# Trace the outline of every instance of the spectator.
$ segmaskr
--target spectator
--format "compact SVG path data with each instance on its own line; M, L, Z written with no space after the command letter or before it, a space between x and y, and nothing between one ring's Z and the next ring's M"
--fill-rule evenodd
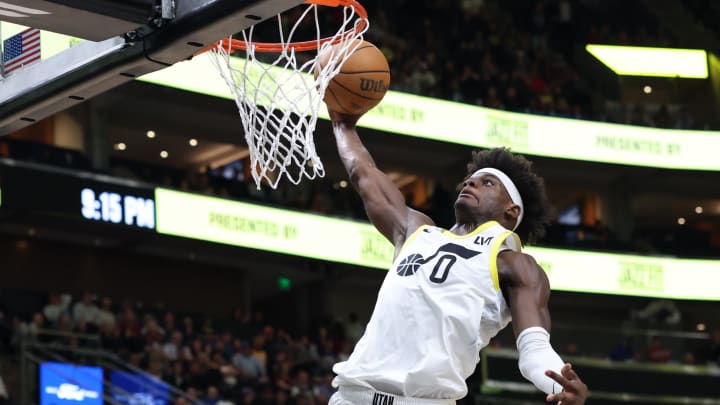
M43 309L42 313L47 321L53 325L57 324L58 319L62 313L67 313L69 305L72 300L71 295L67 294L60 294L55 292L51 292L48 297L48 302Z
M112 311L112 300L108 297L104 297L101 301L101 306L97 313L96 322L97 326L101 328L106 325L114 329L116 323L116 319L114 314Z
M258 362L263 370L267 370L267 353L265 349L266 343L266 339L264 334L259 334L254 336L252 340L252 349L251 353L253 357L257 359Z
M240 308L238 307L234 309L232 319L229 324L227 329L235 336L250 336L252 332L252 325L250 321L250 317Z
M325 404L329 402L330 397L338 390L332 386L332 381L335 376L331 373L327 373L323 375L320 383L316 385L313 391L316 401L320 404Z
M11 343L13 333L11 324L9 323L7 318L4 312L0 309L0 348L6 352L10 353L14 350Z
M265 377L266 373L258 359L252 355L250 346L248 342L236 339L235 344L236 348L236 352L232 359L233 365L239 370L241 378L254 383L258 382L261 378Z
M302 369L297 372L294 383L290 390L290 396L294 398L301 397L299 396L313 395L313 387L310 380L310 376L308 372Z
M83 295L82 300L76 303L73 307L72 313L74 322L83 321L89 324L95 324L98 315L99 309L94 303L95 298L93 294L89 292L85 292Z
M44 328L44 316L39 312L35 312L32 317L30 322L23 322L19 323L18 328L19 333L20 337L32 340L37 340L38 338L39 331Z
M202 402L203 405L217 405L220 400L219 392L217 387L213 386L209 386L207 389L206 395Z
M697 364L695 356L693 352L689 351L687 351L683 356L682 360L682 364L685 365L693 365Z
M192 354L189 348L183 344L183 337L182 333L178 331L174 331L171 336L170 341L164 344L162 348L164 354L167 359L173 361L177 360L184 361L188 361L192 360Z
M700 364L710 364L720 366L720 328L716 328L711 332L710 338L704 346L699 350L697 358Z
M194 341L196 337L194 322L192 318L188 316L183 318L183 323L182 332L187 342Z
M357 314L353 312L348 315L348 321L345 326L345 336L350 342L354 346L357 342L362 336L365 328L363 324L359 320Z
M287 391L286 391L282 389L278 389L275 395L275 400L274 404L277 405L285 405L290 403L289 400Z
M146 343L152 345L158 345L164 341L165 331L157 323L157 322L153 316L149 314L145 315L144 324L143 328L141 330L141 334Z
M650 362L659 363L666 363L670 361L672 357L671 351L664 346L661 339L658 337L653 337L647 349L647 357Z
M171 361L169 368L163 377L163 380L167 382L171 385L179 388L184 390L188 388L187 385L187 378L184 366L182 361Z
M242 389L242 399L241 404L244 405L254 405L256 402L256 398L254 389L250 387L246 387Z
M103 323L100 327L101 344L104 350L107 350L113 352L120 352L124 350L123 343L120 333L120 329L115 325L107 323Z
M294 341L291 348L292 352L292 356L295 360L296 365L302 367L313 367L317 364L318 356L317 347L312 343L310 341L307 335L302 335L300 338Z
M163 317L163 327L164 329L167 334L172 334L177 328L175 321L175 317L173 313L170 311L166 311Z
M668 109L667 105L662 105L654 115L653 118L653 123L655 127L662 128L671 128L673 124L671 116Z
M144 344L140 326L137 320L135 312L130 307L126 307L120 318L118 325L120 336L123 342L123 346L132 352L139 352L143 350Z
M609 355L609 358L614 361L631 361L635 359L635 352L632 346L632 342L630 338L625 338L614 348L612 350Z
M288 359L284 357L284 352L278 352L279 358L274 367L273 378L273 382L276 387L280 390L284 390L288 392L292 388L293 384L293 380L290 376L290 363Z

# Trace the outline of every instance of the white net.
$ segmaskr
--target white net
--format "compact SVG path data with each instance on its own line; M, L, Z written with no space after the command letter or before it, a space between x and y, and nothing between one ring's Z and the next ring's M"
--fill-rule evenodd
M220 43L210 53L217 69L230 88L236 100L250 154L251 173L258 189L263 182L275 189L284 176L290 183L297 184L305 178L324 177L323 165L316 152L313 136L322 102L328 83L340 70L343 64L360 44L362 37L368 26L367 19L359 15L355 8L350 6L342 7L342 24L334 34L324 39L321 35L321 23L317 5L311 4L306 6L290 29L286 32L283 22L288 16L277 15L280 49L269 51L253 40L255 25L239 33L246 48L242 57L233 56L234 49L229 39ZM311 43L315 50L307 52L298 51L293 43L293 37L309 27L314 28L315 36Z

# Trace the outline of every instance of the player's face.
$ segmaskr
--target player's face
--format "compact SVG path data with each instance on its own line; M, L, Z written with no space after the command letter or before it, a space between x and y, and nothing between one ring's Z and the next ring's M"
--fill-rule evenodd
M502 221L506 209L513 204L505 188L499 180L491 174L485 173L467 178L463 183L455 203L456 218L458 222L465 221L471 221L478 222L490 220Z

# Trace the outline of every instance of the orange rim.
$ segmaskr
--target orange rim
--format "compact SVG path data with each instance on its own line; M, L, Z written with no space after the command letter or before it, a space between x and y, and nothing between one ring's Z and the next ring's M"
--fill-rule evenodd
M356 14L362 19L357 26L336 37L329 37L318 40L291 42L284 45L280 43L252 42L256 52L279 53L285 48L292 49L296 51L308 51L316 49L323 44L330 41L339 42L344 38L354 36L363 31L367 24L368 13L363 6L356 0L306 0L304 4L312 4L333 7L345 6L353 8ZM232 39L228 37L204 48L194 55L197 55L216 48L221 45L227 51L247 50L247 43L243 40Z

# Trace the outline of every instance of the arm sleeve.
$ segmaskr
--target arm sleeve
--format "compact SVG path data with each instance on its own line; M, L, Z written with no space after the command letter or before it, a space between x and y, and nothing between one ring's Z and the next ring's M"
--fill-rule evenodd
M550 336L548 332L542 327L530 327L522 331L517 338L517 346L519 353L518 365L522 375L539 389L547 394L552 394L561 392L563 387L545 374L546 369L553 370L559 374L564 364L562 360L552 347L549 340Z

